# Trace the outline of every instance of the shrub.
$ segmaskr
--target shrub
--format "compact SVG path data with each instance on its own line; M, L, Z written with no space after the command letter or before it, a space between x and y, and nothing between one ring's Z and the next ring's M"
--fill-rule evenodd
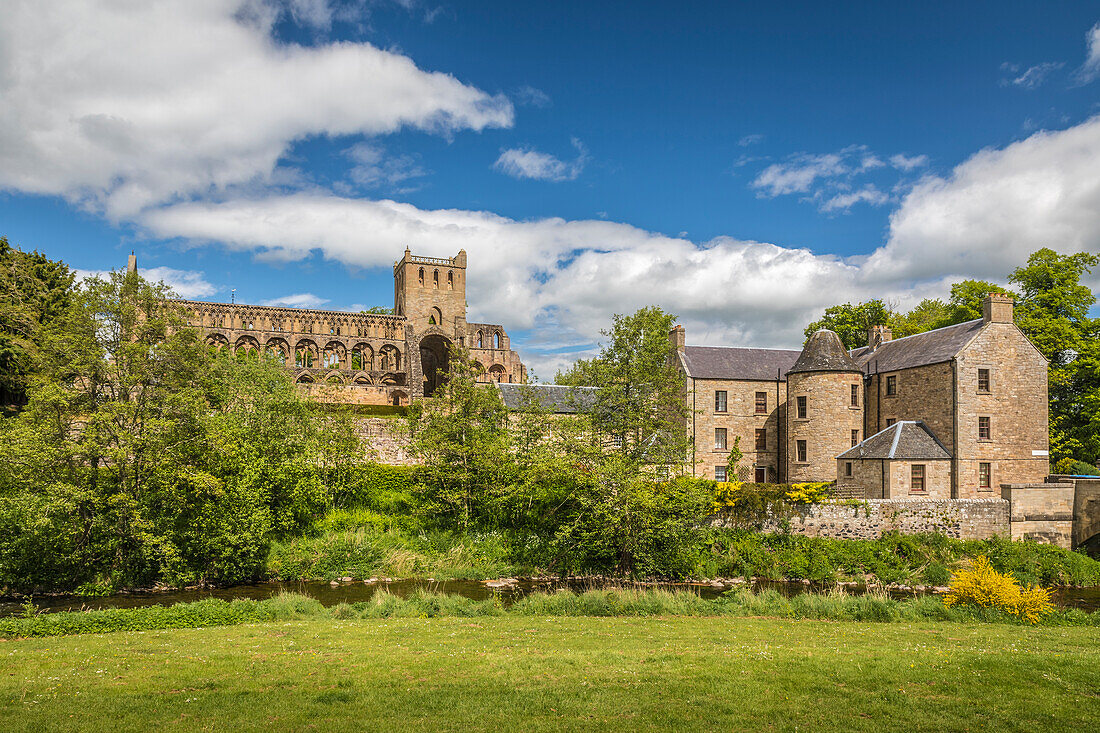
M1039 586L1022 587L1012 576L997 572L986 556L980 556L971 561L970 566L959 572L951 585L951 589L944 599L944 605L950 607L961 604L973 605L981 608L996 609L1019 617L1035 624L1044 616L1053 612L1049 591Z

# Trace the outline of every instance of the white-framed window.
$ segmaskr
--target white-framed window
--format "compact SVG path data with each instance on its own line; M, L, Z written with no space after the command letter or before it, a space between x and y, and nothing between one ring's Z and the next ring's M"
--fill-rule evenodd
M716 481L727 481L727 466L721 465L723 466L716 466L714 470L715 478Z
M714 448L717 450L727 450L727 428L715 428L714 443Z
M723 413L727 411L727 392L723 390L716 391L714 396L715 412L721 412Z

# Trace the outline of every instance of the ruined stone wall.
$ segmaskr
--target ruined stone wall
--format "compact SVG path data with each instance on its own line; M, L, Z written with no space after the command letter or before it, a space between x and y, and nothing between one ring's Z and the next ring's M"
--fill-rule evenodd
M694 475L713 479L715 466L725 466L736 437L740 437L740 448L743 454L737 480L753 481L756 466L767 468L767 481L774 482L781 480L782 458L780 423L785 395L785 384L772 380L766 381L699 379L688 379L687 407L690 413L689 426L694 429L695 443L695 458ZM715 448L715 428L725 428L727 432L727 446L724 450ZM720 412L715 409L715 395L716 391L726 391L726 411ZM757 392L765 392L767 401L766 412L757 414L755 410ZM756 429L766 429L766 449L756 450Z
M886 532L894 530L907 534L934 532L958 539L987 539L996 535L1009 536L1009 501L997 498L963 500L899 499L828 502L797 507L791 517L770 517L762 528L763 532L778 532L784 529L802 536L848 539L876 539ZM737 528L739 524L729 514L713 516L709 521L713 526Z
M1048 393L1047 362L1013 323L990 323L956 357L958 440L956 450L956 497L971 498L993 494L1001 484L1042 483L1049 472ZM979 484L979 465L983 461L991 464L991 489L980 489ZM980 416L990 417L991 435L989 440L979 439L978 424ZM990 388L987 393L978 390L978 368L990 370Z
M404 419L396 418L355 418L356 431L368 453L370 460L389 465L412 465L416 463L409 454L409 437Z

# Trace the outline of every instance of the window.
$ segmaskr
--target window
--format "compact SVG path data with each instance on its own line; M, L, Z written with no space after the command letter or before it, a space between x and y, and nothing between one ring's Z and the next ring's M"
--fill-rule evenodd
M727 391L715 391L714 408L716 412L727 412Z
M494 345L494 349L501 349L501 334L497 331L493 336Z
M983 441L987 441L991 440L991 428L990 417L986 416L982 416L978 418L978 438Z
M990 370L986 368L978 368L978 391L982 393L990 393Z
M979 488L987 490L991 488L991 463L979 463Z
M767 392L755 392L755 414L767 414Z
M803 463L807 462L807 441L803 440L796 440L796 458L797 462Z
M424 286L424 269L420 267L418 275L418 285L422 287Z
M896 423L896 418L886 418L886 427L888 428L892 426Z
M754 479L756 483L767 483L767 470L768 470L766 466L756 466L754 473Z
M435 270L433 273L433 288L438 289L440 280L439 277L439 271Z
M859 407L859 391L860 387L857 383L850 386L850 406L855 407Z
M723 482L727 480L727 466L715 466L714 472L715 476L715 480Z
M854 447L858 445L859 441L859 430L854 428L851 432L851 446Z
M609 437L612 445L617 448L622 447L623 443L623 439L621 435L616 434Z
M886 396L896 396L897 390L896 375L886 376Z
M797 418L807 418L807 398L804 396L799 396L796 398L797 410Z
M759 428L755 430L755 446L756 450L767 450L767 432L766 428Z
M717 450L727 450L727 428L715 428L714 448Z
M853 475L853 462L845 462L845 476L850 477Z
M911 466L911 491L918 492L923 492L925 489L925 466L922 464L915 464Z
M447 278L447 286L449 290L453 290L454 286L454 275L453 271L449 271Z

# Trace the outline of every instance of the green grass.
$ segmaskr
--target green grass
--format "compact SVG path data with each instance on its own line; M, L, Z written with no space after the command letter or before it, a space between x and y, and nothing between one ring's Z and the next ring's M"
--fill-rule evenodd
M382 590L369 601L326 608L313 598L287 593L263 601L206 599L202 601L165 606L42 614L0 619L0 638L36 637L237 625L257 622L318 619L342 621L347 620L454 617L471 618L506 616L527 617L565 616L616 617L688 616L767 617L777 618L872 622L948 621L953 622L990 622L1022 625L1027 622L998 610L964 606L946 607L937 596L898 601L883 595L848 595L840 591L826 594L804 593L788 599L771 589L758 593L747 590L733 591L715 599L705 599L687 591L607 589L578 592L534 593L505 608L498 597L480 601L458 596L422 591L403 599ZM1040 621L1045 626L1100 626L1100 614L1070 609L1054 611Z
M886 624L699 617L504 617L488 618L393 618L381 620L296 620L230 627L136 632L0 642L0 731L179 731L544 730L894 730L939 732L956 730L1081 731L1100 716L1100 628L1026 628L997 624L911 623Z

